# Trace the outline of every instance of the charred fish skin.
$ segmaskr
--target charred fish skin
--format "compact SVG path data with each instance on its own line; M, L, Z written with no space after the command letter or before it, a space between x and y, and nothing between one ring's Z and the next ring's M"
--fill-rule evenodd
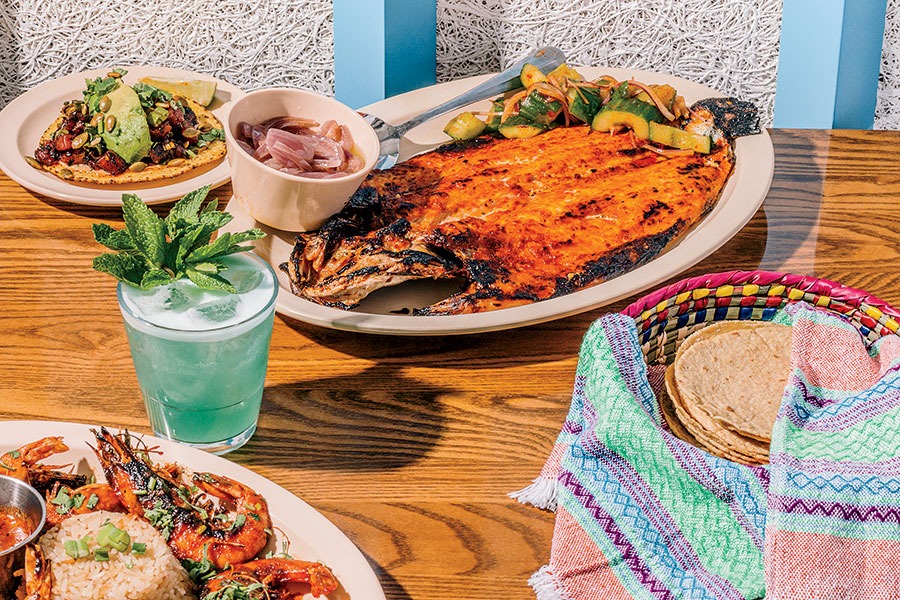
M693 104L690 108L693 113L709 114L701 118L711 119L712 126L717 129L728 138L734 138L761 133L759 122L759 115L757 107L750 102L731 97L721 97L704 99Z
M601 134L586 127L556 128L534 138L511 140L488 138L450 144L432 152L419 155L386 171L371 173L349 205L319 232L299 236L287 265L294 293L311 301L342 308L353 307L370 291L414 278L461 278L468 281L463 290L437 303L413 310L418 315L466 314L525 304L560 296L606 280L652 260L700 220L716 202L733 167L735 154L729 140L722 139L709 154L682 154L663 157L634 145L629 136ZM707 112L706 126L713 125Z

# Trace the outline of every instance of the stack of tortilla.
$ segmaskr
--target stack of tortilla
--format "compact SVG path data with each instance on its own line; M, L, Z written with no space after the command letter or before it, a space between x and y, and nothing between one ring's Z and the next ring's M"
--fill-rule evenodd
M791 327L757 320L714 323L686 338L678 350L674 362L666 370L666 393L660 393L660 407L672 433L678 437L715 455L744 464L756 465L768 463L772 427L778 412L790 369Z

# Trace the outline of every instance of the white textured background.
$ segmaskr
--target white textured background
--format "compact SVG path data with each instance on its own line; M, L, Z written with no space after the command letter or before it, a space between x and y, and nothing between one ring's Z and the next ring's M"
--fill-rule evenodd
M0 0L0 106L40 82L87 68L133 64L157 64L209 73L248 90L271 85L292 85L331 94L334 86L332 0L160 0L156 2L93 0ZM497 70L533 47L556 45L565 51L573 64L646 69L672 73L758 103L766 126L772 121L782 0L438 0L438 81ZM900 128L900 0L889 0L875 128Z

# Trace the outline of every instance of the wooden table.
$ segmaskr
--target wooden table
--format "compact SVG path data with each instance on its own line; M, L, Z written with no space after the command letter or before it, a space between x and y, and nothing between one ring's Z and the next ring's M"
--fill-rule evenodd
M604 311L621 309L632 298L612 306L554 322L511 331L455 337L392 338L327 330L277 316L259 430L250 443L228 457L284 486L326 515L363 550L390 599L534 598L525 580L548 559L554 515L510 500L506 493L522 488L538 473L568 409L580 340L591 322ZM3 176L0 187L0 419L43 419L98 423L149 432L110 276L91 271L91 259L101 248L92 241L90 224L101 220L121 227L120 209L77 206L36 196ZM789 271L837 280L900 306L900 132L772 130L776 157L774 181L766 201L748 225L714 255L691 268L684 276L735 269ZM214 192L225 202L231 194L227 186Z

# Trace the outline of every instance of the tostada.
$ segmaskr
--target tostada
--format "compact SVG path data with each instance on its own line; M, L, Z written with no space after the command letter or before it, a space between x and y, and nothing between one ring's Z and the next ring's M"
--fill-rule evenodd
M158 181L178 176L197 168L220 160L226 153L223 126L209 109L188 98L178 96L143 82L128 85L123 80L125 69L115 69L105 76L86 81L83 99L65 101L60 114L41 136L38 147L27 162L64 180L97 184L128 184Z

